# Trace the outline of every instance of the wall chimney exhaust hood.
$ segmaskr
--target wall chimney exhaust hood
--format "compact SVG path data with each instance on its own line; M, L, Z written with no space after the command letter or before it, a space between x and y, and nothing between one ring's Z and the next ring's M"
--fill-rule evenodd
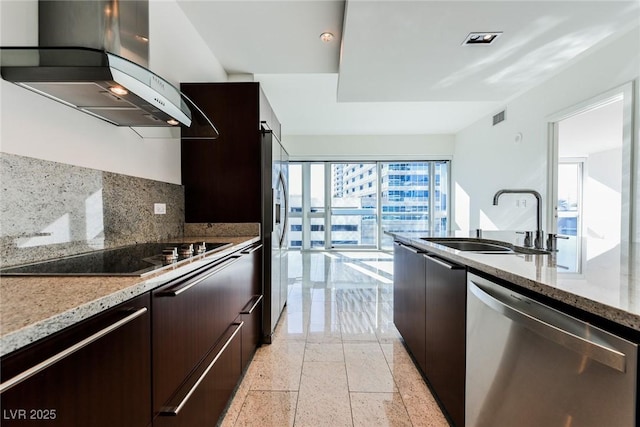
M143 137L180 137L180 128L190 128L183 137L193 139L216 139L219 133L208 117L188 98L169 82L144 67L148 65L148 0L121 0L53 1L39 0L39 47L0 47L0 72L3 79L118 126L127 126Z

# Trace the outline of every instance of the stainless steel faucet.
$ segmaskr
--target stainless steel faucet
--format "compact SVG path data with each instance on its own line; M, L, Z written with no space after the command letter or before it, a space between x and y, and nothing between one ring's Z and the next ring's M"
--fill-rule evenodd
M537 215L536 222L537 228L535 237L534 242L534 247L537 249L543 249L544 233L542 229L542 198L539 192L529 189L501 189L494 194L493 201L493 205L498 205L498 201L499 197L503 194L530 194L536 197L537 205Z

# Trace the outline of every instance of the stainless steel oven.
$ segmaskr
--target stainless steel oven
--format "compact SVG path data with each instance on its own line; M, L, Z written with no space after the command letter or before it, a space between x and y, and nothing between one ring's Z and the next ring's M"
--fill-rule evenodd
M473 274L468 274L467 327L466 427L541 427L566 426L599 427L603 426L630 427L636 426L638 344L628 341Z

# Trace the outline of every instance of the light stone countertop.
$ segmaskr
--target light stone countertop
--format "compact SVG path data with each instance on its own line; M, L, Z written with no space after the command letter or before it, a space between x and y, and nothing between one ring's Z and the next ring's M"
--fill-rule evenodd
M204 256L197 256L143 277L111 276L66 276L62 277L38 276L4 277L0 278L0 357L90 317L118 304L156 288L177 277L259 240L258 236L232 237L195 237L183 238L184 242L201 241L233 243L233 246L224 248ZM174 243L181 239L173 239Z
M570 240L558 240L558 252L548 255L528 255L516 253L504 254L495 253L487 254L460 251L423 240L424 234L418 235L407 233L387 233L400 241L430 252L527 289L635 330L640 332L640 244L632 244L627 251L619 245L614 247L602 247L602 243L594 240L584 239L578 242L574 237ZM485 232L481 238L491 240L504 241L522 247L521 237L512 232ZM448 236L438 235L430 237L470 237L450 232Z

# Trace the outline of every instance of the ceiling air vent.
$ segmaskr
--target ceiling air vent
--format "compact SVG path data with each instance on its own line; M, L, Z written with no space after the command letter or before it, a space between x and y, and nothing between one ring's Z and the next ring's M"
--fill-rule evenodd
M505 110L502 111L493 116L493 124L494 126L505 120Z

